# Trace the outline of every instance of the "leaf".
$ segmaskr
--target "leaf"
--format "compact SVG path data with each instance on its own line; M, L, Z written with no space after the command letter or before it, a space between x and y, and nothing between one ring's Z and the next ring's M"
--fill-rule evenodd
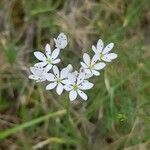
M23 123L23 124L18 125L12 128L8 129L4 131L1 131L0 134L0 140L1 140L9 136L18 132L19 131L34 125L44 121L45 120L49 119L50 118L58 116L63 115L66 113L66 110L62 110L52 113L50 113L46 115L32 120L28 122Z
M14 44L12 44L8 45L8 48L6 50L6 56L9 63L12 64L15 62L17 54L16 47Z

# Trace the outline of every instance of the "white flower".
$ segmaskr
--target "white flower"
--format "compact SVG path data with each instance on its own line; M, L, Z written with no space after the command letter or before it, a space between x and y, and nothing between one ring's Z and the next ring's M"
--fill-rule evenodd
M29 79L37 80L35 81L37 82L42 82L46 80L45 75L47 73L46 69L41 66L42 65L36 65L38 66L30 67L30 71L32 72L32 75L29 75Z
M35 64L35 65L39 65L40 64L42 66L46 66L46 70L49 71L52 67L53 65L58 63L61 61L59 60L61 59L57 58L59 54L60 50L61 49L56 48L53 52L51 52L51 48L49 44L46 44L45 49L45 54L47 55L45 55L41 52L38 51L34 52L35 57L39 60L42 62L40 62Z
M86 53L84 53L83 58L84 62L81 62L81 64L84 69L85 73L90 74L92 73L93 74L97 76L101 74L97 71L103 69L106 65L106 64L102 62L96 63L97 61L97 56L95 56L97 55L93 56L92 60L91 60L89 55Z
M57 66L53 66L53 73L55 74L49 73L48 72L45 76L47 80L51 82L51 83L46 86L46 90L50 90L55 88L56 86L56 91L58 95L61 95L62 91L63 93L64 85L67 84L68 84L67 76L68 76L69 71L67 67L63 69L60 71L59 70Z
M64 49L67 45L67 38L65 34L64 33L60 33L57 38L58 39L54 39L55 43L55 46L59 49Z
M117 58L117 54L113 53L109 53L112 49L114 47L114 43L109 43L104 49L104 44L102 40L100 38L97 43L97 44L96 48L93 44L92 48L95 53L95 54L99 60L102 60L106 62L111 62L112 60Z
M69 84L65 85L64 88L67 91L69 91L69 95L70 101L72 101L76 99L78 94L83 100L87 100L88 99L87 95L81 90L87 90L92 88L93 87L93 83L88 82L90 81L84 80L84 75L83 73L79 73L77 76L76 72L72 73L69 73L68 76Z

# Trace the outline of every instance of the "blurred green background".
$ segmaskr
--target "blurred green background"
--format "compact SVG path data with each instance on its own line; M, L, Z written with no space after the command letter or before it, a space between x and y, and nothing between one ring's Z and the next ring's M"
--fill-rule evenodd
M149 78L150 62L148 59L150 56L150 38L147 37L150 35L150 4L149 0L1 0L0 3L0 150L28 150L32 149L51 150L146 150L150 150L150 107L149 88L150 82ZM118 53L118 58L106 67L99 77L92 78L92 81L95 85L93 89L87 92L89 99L85 102L81 99L69 104L68 94L64 92L62 96L58 96L55 91L45 91L45 83L38 84L28 79L29 71L29 66L37 62L33 55L34 51L44 49L46 43L54 44L53 37L57 37L60 32L66 33L70 43L61 55L62 62L59 67L65 66L70 62L77 70L80 66L79 62L82 58L82 55L85 51L92 55L91 45L96 43L99 38L104 39L105 45L111 42L116 43L113 52Z

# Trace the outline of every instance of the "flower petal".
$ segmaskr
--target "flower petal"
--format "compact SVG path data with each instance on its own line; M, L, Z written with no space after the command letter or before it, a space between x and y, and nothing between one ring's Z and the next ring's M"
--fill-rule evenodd
M73 86L69 85L65 85L64 88L66 91L71 91L73 88Z
M54 81L55 80L55 76L51 73L47 73L46 72L45 77L48 81Z
M85 73L87 74L91 74L91 70L89 69L84 69Z
M69 94L70 101L72 101L76 99L77 97L77 92L73 90L71 90Z
M43 67L48 63L45 61L43 62L39 62L34 65L35 66L39 66L39 65Z
M93 45L92 46L92 50L93 50L96 55L98 52L97 48Z
M37 59L41 61L46 61L46 57L45 56L42 52L37 51L35 52L34 53L34 54Z
M43 67L38 65L39 66L30 67L30 71L35 75L38 76L42 76L45 70Z
M92 70L92 72L95 76L99 76L100 74L98 71L94 70Z
M95 70L99 70L103 69L106 65L105 63L101 62L96 64L95 63L94 68Z
M82 83L85 77L85 73L81 73L83 72L79 73L78 77L77 78L77 84L78 84Z
M45 49L46 56L49 58L51 54L51 48L49 44L46 44Z
M34 75L29 75L28 79L29 77L29 79L38 80L40 78L38 76Z
M46 86L46 90L50 90L55 88L57 84L58 83L55 82L51 83Z
M102 54L105 54L112 50L113 46L114 48L114 43L111 43L107 45L102 52Z
M113 60L111 59L116 59L117 58L117 54L113 53L110 53L105 56L108 57L108 59Z
M78 90L78 93L80 97L84 100L87 100L88 99L87 95L83 92L84 91Z
M59 70L57 66L55 66L57 65L53 66L53 71L55 76L58 77L59 77Z
M60 78L63 79L67 77L69 72L68 68L66 67L67 68L63 68L60 73Z
M92 88L94 85L94 84L86 80L85 80L78 86L79 88L79 89L83 90L87 90Z
M76 81L76 74L74 73L68 73L68 78L69 84L74 84Z
M104 47L104 44L102 40L100 38L97 43L97 49L99 52L100 53L101 53Z
M86 69L87 68L89 67L84 63L82 62L79 63L83 66L82 67Z
M57 94L60 95L62 94L63 90L63 85L60 83L59 83L56 89Z
M51 59L52 57L52 61L56 59L58 56L60 52L60 49L57 48L52 52Z
M45 68L45 69L47 72L50 71L53 65L52 64L48 64Z
M90 71L90 74L85 73L87 74L85 74L85 79L88 79L92 77L93 75Z
M55 43L57 48L62 49L64 49L67 45L67 38L65 34L64 33L60 33L57 38L58 39L54 39Z
M83 54L83 59L85 63L85 64L89 65L90 63L90 56L86 53Z
M110 60L107 55L108 54L104 55L101 59L106 62L111 62L111 58Z
M57 60L56 58L53 62L52 60L52 64L56 64L60 62L60 61L59 57Z
M67 79L65 79L60 82L66 85L70 84L69 80Z
M98 55L94 55L91 62L92 64L92 65L96 63L98 60L99 59Z
M38 78L40 79L36 80L36 82L42 82L46 80L43 78Z
M70 73L71 72L73 71L73 67L70 63L67 67Z

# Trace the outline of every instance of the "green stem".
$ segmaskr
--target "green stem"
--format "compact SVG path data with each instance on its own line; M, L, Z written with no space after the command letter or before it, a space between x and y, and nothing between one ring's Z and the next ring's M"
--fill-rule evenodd
M1 132L0 133L0 140L1 140L19 131L34 125L44 121L45 120L49 119L49 118L58 116L63 115L66 113L66 110L62 110L52 113L50 113L46 115L32 120L28 122L26 122L22 124L18 125L14 127Z

